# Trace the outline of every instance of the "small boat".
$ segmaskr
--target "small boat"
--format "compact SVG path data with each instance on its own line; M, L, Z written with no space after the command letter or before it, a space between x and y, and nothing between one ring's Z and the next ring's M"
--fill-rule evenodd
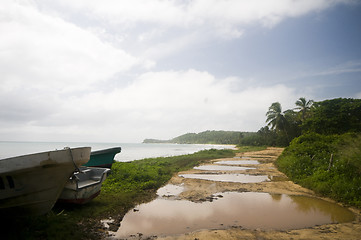
M83 147L81 148L66 148L62 150L58 150L38 153L8 158L0 160L0 210L1 216L14 216L41 215L51 210L57 200L69 178L79 166L87 162L90 158L91 147Z
M89 162L88 162L82 166L92 167L111 168L112 166L113 161L116 154L121 152L121 147L113 147L115 148L103 149L105 150L92 151L91 154Z
M101 189L101 185L108 175L111 170L106 168L84 167L80 167L78 172L74 172L73 176L69 179L64 188L58 200L59 203L84 204L95 198L95 197L99 195Z

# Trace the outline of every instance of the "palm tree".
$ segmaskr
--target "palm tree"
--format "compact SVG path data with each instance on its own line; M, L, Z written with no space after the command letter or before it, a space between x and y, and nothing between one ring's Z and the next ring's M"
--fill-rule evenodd
M272 130L285 131L285 132L287 136L286 126L287 128L287 121L283 113L282 112L282 108L280 103L278 102L274 102L269 108L268 112L266 114L267 117L266 122L269 127L270 125Z
M299 110L299 111L301 114L301 121L303 122L307 114L311 109L313 105L314 101L312 100L305 101L307 100L303 97L300 97L295 103L296 106L295 110Z

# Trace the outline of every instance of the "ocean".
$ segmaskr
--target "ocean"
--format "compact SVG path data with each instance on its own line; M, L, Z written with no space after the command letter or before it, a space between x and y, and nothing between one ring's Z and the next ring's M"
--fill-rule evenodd
M234 148L234 145L220 145L198 144L174 144L138 143L88 143L66 142L26 142L4 141L0 141L0 159L34 153L55 150L59 150L65 147L92 147L92 151L100 150L115 147L121 147L122 151L114 157L116 161L126 162L136 160L147 158L175 156L179 155L190 154L201 150L216 149L230 149Z

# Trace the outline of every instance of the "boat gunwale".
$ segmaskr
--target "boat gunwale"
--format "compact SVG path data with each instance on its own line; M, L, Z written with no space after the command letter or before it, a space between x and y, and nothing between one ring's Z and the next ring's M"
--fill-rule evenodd
M115 147L111 148L105 149L94 151L91 152L91 156L94 155L109 153L114 153L116 154L121 152L121 147Z
M64 149L58 149L46 151L39 152L27 154L20 155L6 158L0 159L0 163L2 161L10 160L13 160L15 158L28 157L36 155L47 154L49 154L53 152L66 151L68 151L68 149L67 147L62 148ZM91 149L91 147L77 147L73 148L69 148L71 150L71 151L80 149L89 148Z

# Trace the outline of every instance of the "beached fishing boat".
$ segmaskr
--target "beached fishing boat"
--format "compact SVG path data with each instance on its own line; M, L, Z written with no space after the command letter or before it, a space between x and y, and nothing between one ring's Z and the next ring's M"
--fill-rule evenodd
M104 168L84 167L80 167L79 172L74 172L73 176L69 179L64 188L57 202L64 203L81 204L85 204L99 195L103 181L105 180L107 176L111 169Z
M92 167L111 168L112 166L113 161L116 154L121 152L121 147L113 147L115 148L111 148L97 151L92 151L91 154L89 162L88 162L82 166Z
M66 148L62 150L51 151L26 155L3 159L0 160L0 210L1 216L37 215L43 214L52 209L70 176L74 173L75 169L90 160L91 147L83 147L81 148Z

